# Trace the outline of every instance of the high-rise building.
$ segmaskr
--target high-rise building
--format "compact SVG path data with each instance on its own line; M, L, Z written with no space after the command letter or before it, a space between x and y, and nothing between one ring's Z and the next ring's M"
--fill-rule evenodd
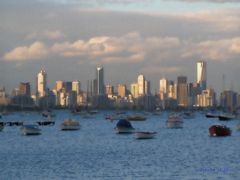
M207 77L206 62L204 61L198 61L197 64L197 83L200 84L200 88L203 90L205 90L207 87Z
M168 80L166 78L162 78L161 80L160 78L160 89L159 87L160 93L160 99L163 100L167 98L168 86Z
M75 91L78 96L80 93L80 89L81 85L80 81L76 81L78 80L72 82L72 90L74 93Z
M108 95L113 95L114 91L114 87L111 85L109 84L105 86L105 93Z
M145 81L145 93L146 95L150 95L151 93L151 85L150 81L146 80Z
M131 92L131 96L132 94L133 98L138 98L139 94L137 93L139 92L138 87L138 83L132 83L131 86L130 90Z
M168 98L177 99L177 84L173 81L168 81L168 89L167 87L168 92L167 96Z
M104 78L104 71L103 67L97 67L96 72L96 91L97 95L103 95L105 94L104 89L105 91Z
M71 81L67 81L65 82L64 83L64 88L67 94L68 93L72 92L72 82Z
M122 84L118 84L117 88L118 94L119 97L124 98L126 95L126 85Z
M29 82L23 83L25 82L21 82L19 85L19 95L29 96L30 98L31 94L30 87L30 83Z
M140 74L138 77L138 95L140 96L145 95L145 79L144 75Z
M55 86L55 90L58 91L59 91L64 88L64 82L60 80L58 81L56 81Z
M36 96L38 97L42 97L46 95L47 93L47 75L45 71L45 70L42 69L37 75L37 79Z
M188 92L187 77L185 76L180 76L176 79L178 80L177 87L177 93L178 105L181 106L186 107L188 104Z

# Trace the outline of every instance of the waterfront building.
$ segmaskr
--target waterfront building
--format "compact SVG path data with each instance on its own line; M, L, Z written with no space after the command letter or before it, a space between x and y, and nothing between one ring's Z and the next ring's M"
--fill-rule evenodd
M151 95L151 82L147 80L145 80L145 95Z
M205 89L207 90L203 90L201 94L197 95L197 106L200 107L214 107L216 104L216 94L213 89Z
M56 80L55 86L55 90L58 91L59 91L64 88L64 82L60 80L58 80L57 82Z
M97 67L96 72L96 80L95 84L96 88L96 92L97 94L95 95L103 95L105 94L104 90L105 90L104 86L105 88L104 81L104 71L103 67Z
M205 90L207 87L207 72L206 67L207 65L205 61L198 61L197 64L197 83L200 84L201 90Z
M118 84L117 86L117 90L118 96L119 97L123 98L126 97L126 85L122 84Z
M0 87L0 106L4 106L9 104L10 102L10 100L7 95L4 87Z
M79 95L81 91L80 88L81 88L81 84L80 81L79 81L76 80L72 82L72 91L77 93L75 94L78 95Z
M188 105L188 92L187 77L185 76L179 76L177 79L177 92L178 106L185 107L189 106Z
M164 101L168 96L167 91L168 93L168 86L169 88L168 84L168 80L166 78L162 78L161 80L160 78L159 89L160 93L159 91L160 95L160 100Z
M72 82L71 81L68 81L64 82L64 88L66 93L70 93L72 90Z
M139 96L138 92L139 93L138 87L138 83L133 83L129 86L131 86L130 91L133 98L138 98Z
M220 104L223 109L227 111L234 112L232 111L236 110L237 106L237 100L238 94L235 92L231 90L225 90L227 91L223 91L220 96Z
M177 84L173 81L168 81L168 86L167 91L168 89L167 96L169 98L171 98L176 100L177 98Z
M45 70L42 69L37 75L37 81L36 86L37 84L36 91L37 89L36 96L38 97L42 97L46 95L47 93L47 75L45 71Z
M137 79L138 81L138 95L141 96L145 95L145 79L144 75L140 74Z
M114 94L114 87L111 85L109 84L105 86L105 91L106 95L110 95L110 96Z
M29 82L23 83L25 82L20 82L19 87L19 95L26 96L30 97L31 96L30 83Z

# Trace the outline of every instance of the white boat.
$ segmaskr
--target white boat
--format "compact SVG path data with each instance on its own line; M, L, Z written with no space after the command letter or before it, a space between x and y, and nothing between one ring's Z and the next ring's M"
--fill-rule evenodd
M154 132L142 131L137 131L139 132L135 132L135 135L136 139L149 139L154 138L157 133L158 132Z
M116 130L116 133L121 134L133 133L134 132L134 128L132 126L130 122L124 119L120 119L122 120L119 120L114 129Z
M41 134L41 129L36 125L28 124L30 125L23 125L20 129L22 134L25 135L37 135Z
M61 130L79 130L80 129L80 125L79 122L76 121L70 118L66 118L68 119L65 119L63 123L61 125Z
M183 122L180 116L176 114L171 114L170 116L169 114L168 121L167 119L166 124L167 128L182 128L183 126Z

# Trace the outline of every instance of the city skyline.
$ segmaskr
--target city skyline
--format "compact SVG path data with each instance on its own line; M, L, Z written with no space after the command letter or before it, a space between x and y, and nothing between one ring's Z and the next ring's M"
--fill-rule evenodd
M87 1L81 0L75 1L42 1L38 0L34 1L25 0L20 2L14 0L10 2L3 0L0 4L0 19L2 23L0 30L0 86L5 86L8 92L17 86L19 82L24 81L34 84L36 72L43 67L48 73L48 83L52 85L58 80L69 81L80 80L84 89L86 89L87 80L94 78L93 69L97 66L102 66L106 69L105 76L105 82L111 84L117 84L121 83L130 84L135 80L136 75L143 74L152 82L152 91L159 88L159 79L164 78L176 81L178 75L187 76L189 82L196 82L196 62L200 60L206 61L208 65L208 77L207 82L209 87L213 87L218 93L223 90L223 86L227 89L240 90L240 84L238 80L240 76L240 37L239 33L240 25L240 2L231 0L219 1L204 0L188 1L177 0L169 1L148 0L144 1L125 0L121 1ZM223 83L223 74L226 79Z

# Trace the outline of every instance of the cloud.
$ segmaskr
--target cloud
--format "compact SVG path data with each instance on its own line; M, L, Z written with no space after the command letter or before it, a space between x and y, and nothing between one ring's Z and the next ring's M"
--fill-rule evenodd
M28 47L27 46L23 46L17 47L4 55L3 59L6 60L14 60L12 61L24 60L22 61L29 60L38 59L46 57L48 55L48 51L46 47L43 42L36 41Z
M204 2L219 3L239 3L239 0L171 0L174 1L186 2L193 3ZM169 0L164 0L167 1Z
M59 30L55 30L51 31L50 30L46 30L42 32L34 32L26 36L27 39L46 39L53 40L60 39L65 37L64 33Z

